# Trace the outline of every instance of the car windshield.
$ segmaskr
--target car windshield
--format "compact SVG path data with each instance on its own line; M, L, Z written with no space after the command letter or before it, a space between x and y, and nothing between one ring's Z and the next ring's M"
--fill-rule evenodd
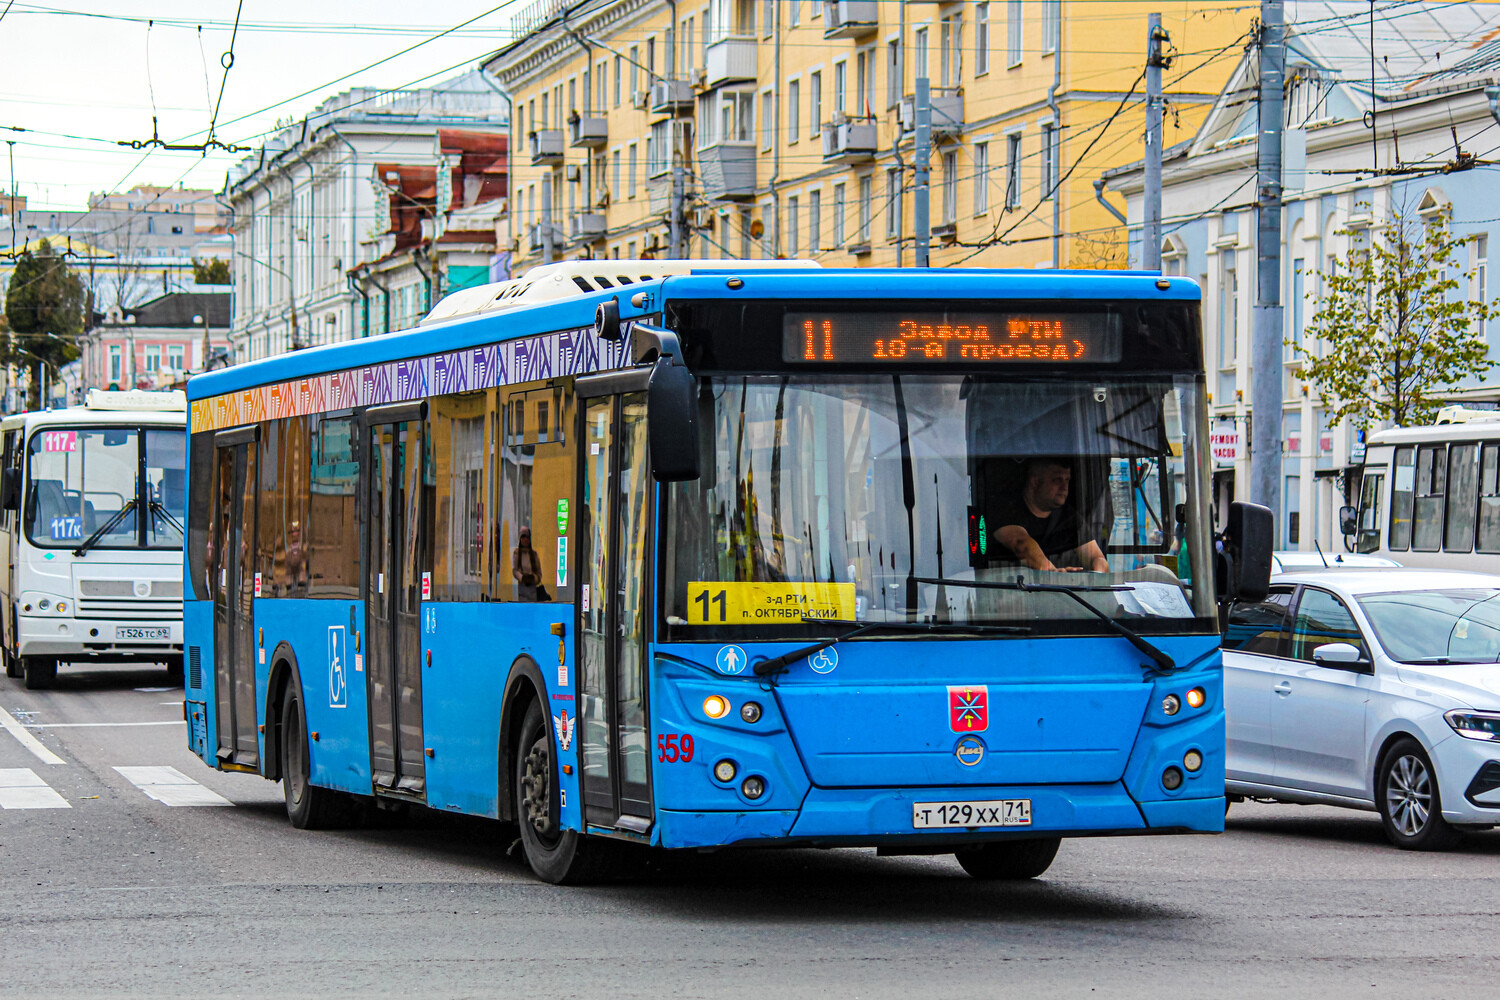
M810 376L704 378L700 408L705 454L701 479L668 488L662 612L669 638L819 635L838 630L804 620L1026 625L1045 635L1050 623L1066 634L1092 634L1101 623L1065 594L1018 592L1016 581L1083 587L1086 601L1136 630L1217 631L1204 518L1188 513L1188 527L1177 524L1176 510L1197 511L1203 498L1185 492L1185 469L1202 462L1201 386L1191 377L1175 381L1005 381L972 376ZM1012 529L1019 526L1039 543L1029 554Z
M122 427L50 427L33 432L29 447L29 479L24 521L29 540L37 546L76 548L99 532L94 547L181 548L185 506L185 435L182 430Z
M1459 589L1379 594L1360 597L1358 602L1377 633L1380 644L1393 659L1407 663L1491 663L1500 661L1500 588L1465 588Z

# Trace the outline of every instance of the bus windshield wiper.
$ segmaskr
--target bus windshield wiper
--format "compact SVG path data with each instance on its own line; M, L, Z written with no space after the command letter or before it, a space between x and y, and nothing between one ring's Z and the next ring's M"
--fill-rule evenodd
M105 535L114 529L137 505L137 498L131 498L117 512L94 532L73 551L74 557L81 557Z
M181 522L159 501L154 499L149 501L148 508L152 513L168 522L172 526L178 530L179 534L185 536L185 529Z
M894 622L883 621L863 623L837 619L816 618L804 616L803 623L813 624L851 625L856 627L840 635L758 662L753 669L755 674L762 676L784 673L789 665L815 654L844 640L881 629L900 631L953 634L1008 634L1029 633L1030 629L1020 626L988 625L952 623Z
M1012 582L999 582L929 578L916 578L916 583L983 589L1008 590L1026 592L1035 591L1057 593L1066 595L1115 632L1126 638L1132 645L1151 659L1155 665L1152 669L1164 676L1176 670L1176 663L1169 655L1137 633L1086 601L1080 594L1084 592L1119 592L1132 590L1131 585L1098 585L1094 586L1057 584L1027 583L1022 576Z

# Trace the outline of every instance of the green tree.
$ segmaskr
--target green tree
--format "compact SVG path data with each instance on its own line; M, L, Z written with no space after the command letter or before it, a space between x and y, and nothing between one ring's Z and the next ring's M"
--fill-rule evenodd
M232 280L229 264L227 260L216 258L195 259L193 261L194 280L195 284L230 284Z
M39 407L43 365L54 376L60 367L77 358L76 338L82 332L86 295L83 281L44 239L35 251L27 249L18 257L6 295L5 314L10 330L0 349L0 361L27 366L31 370L30 405Z
M1467 378L1482 375L1493 366L1483 334L1483 322L1500 313L1492 303L1472 300L1459 291L1471 285L1473 273L1464 271L1459 252L1471 240L1453 235L1445 212L1419 220L1397 210L1390 220L1365 233L1345 230L1340 233L1354 238L1352 248L1322 276L1324 291L1320 308L1308 324L1306 341L1296 346L1306 380L1316 389L1331 423L1348 417L1360 428L1382 420L1401 426L1432 422L1443 397Z

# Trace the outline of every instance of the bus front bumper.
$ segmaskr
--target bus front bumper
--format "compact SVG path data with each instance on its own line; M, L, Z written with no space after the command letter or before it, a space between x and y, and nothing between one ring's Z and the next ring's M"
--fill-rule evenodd
M167 659L181 656L183 648L183 628L180 621L160 621L144 622L121 619L77 619L59 615L45 616L23 615L18 618L17 647L20 656L52 656L100 659Z
M1110 784L900 789L810 789L799 810L681 811L659 809L652 841L668 848L728 845L835 846L959 845L992 839L1169 833L1222 833L1225 798L1176 797L1159 801L1136 802L1121 783ZM1030 822L1025 825L960 827L918 827L914 815L917 805L987 803L1018 799L1030 802Z

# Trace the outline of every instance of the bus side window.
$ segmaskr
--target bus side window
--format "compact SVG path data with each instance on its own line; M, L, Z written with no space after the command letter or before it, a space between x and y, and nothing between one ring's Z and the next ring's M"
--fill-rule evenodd
M1478 522L1477 527L1477 549L1482 552L1500 552L1500 443L1484 443L1481 455Z
M1393 465L1393 478L1391 500L1389 539L1389 548L1393 551L1404 551L1410 548L1412 528L1413 496L1415 481L1415 448L1408 446L1395 449Z
M1478 466L1477 444L1454 444L1449 447L1447 480L1448 490L1443 546L1445 551L1464 553L1473 552L1477 501L1477 480Z
M1416 470L1416 486L1413 506L1411 547L1415 551L1435 552L1441 549L1443 515L1446 492L1446 458L1444 445L1425 445L1418 448Z
M1366 474L1362 482L1362 487L1356 551L1363 553L1371 553L1379 550L1382 524L1382 509L1384 481L1384 474Z
M1277 587L1262 602L1236 602L1231 607L1221 643L1222 648L1242 652L1274 656L1286 654L1284 648L1287 635L1287 613L1291 604L1292 589Z
M16 447L17 431L9 431L3 435L3 457L0 457L0 469L10 470L15 463L18 456ZM0 508L0 530L9 531L14 530L14 513L9 507Z

